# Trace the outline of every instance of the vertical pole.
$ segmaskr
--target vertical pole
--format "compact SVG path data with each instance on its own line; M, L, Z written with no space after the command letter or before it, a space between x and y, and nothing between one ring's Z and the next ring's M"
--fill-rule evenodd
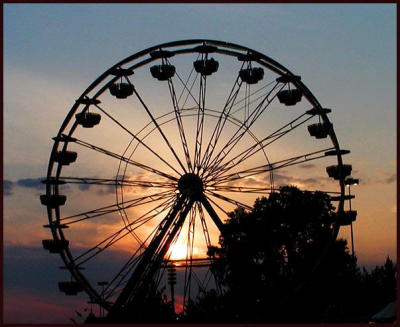
M354 251L354 246L353 229L353 224L352 220L350 225L351 231L351 241L352 253L353 259L355 254ZM352 209L351 208L351 185L349 185L349 205L350 213Z
M168 268L168 283L170 284L171 296L171 301L173 313L175 314L175 310L174 291L174 286L176 283L176 270L173 262L172 261Z
M175 308L174 293L174 283L171 283L171 294L172 308L174 315L175 313Z
M101 281L97 283L97 284L102 287L101 298L102 303L99 303L99 315L101 318L104 317L105 313L105 311L102 305L105 301L105 297L104 290L105 285L109 284L108 283L107 281Z

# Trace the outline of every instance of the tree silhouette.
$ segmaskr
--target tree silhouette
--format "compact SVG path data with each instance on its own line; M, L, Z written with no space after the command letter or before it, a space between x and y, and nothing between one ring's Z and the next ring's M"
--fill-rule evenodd
M361 297L373 300L371 301L365 301L364 305L362 309L369 312L376 313L385 307L387 304L396 300L397 288L396 273L397 275L397 267L388 256L383 266L376 266L370 273L363 268L362 281Z
M201 293L197 300L191 303L187 311L186 320L193 322L350 322L369 321L370 317L386 304L395 298L395 266L389 258L383 267L378 267L370 274L365 271L361 272L357 265L357 258L350 254L345 240L331 240L331 229L335 213L327 193L303 191L291 186L280 187L280 192L273 193L256 201L252 210L248 212L239 208L230 213L225 232L220 238L220 247L209 248L210 253L220 259L212 268L226 289L225 294L219 298L215 292ZM325 249L324 258L317 266L316 262Z
M243 209L238 208L231 213L225 227L225 232L220 238L220 248L209 248L210 253L220 259L213 267L214 272L228 291L224 295L223 305L219 305L219 315L225 314L225 321L246 321L255 322L268 320L272 321L280 319L281 306L286 300L290 292L306 280L315 266L315 261L320 255L326 242L330 242L334 210L327 193L302 191L292 186L280 187L280 191L270 194L268 198L257 199L252 210L248 212ZM210 314L216 321L218 315ZM204 297L212 298L208 293ZM192 312L197 311L192 307Z

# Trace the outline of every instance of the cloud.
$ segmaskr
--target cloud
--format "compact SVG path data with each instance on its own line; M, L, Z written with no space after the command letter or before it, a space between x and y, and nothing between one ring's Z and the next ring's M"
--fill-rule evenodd
M325 177L321 177L311 178L313 177L305 178L300 178L288 176L281 174L274 174L274 181L276 185L277 186L290 185L294 185L300 188L309 188L314 189L318 187L322 187L326 185L325 184L324 181L328 179Z
M382 173L380 178L377 179L377 183L382 184L391 184L396 182L397 180L397 174L395 173L389 174L391 173ZM363 181L364 183L364 178Z
M89 184L79 184L78 186L79 190L84 191L90 190L89 189L91 185Z
M46 178L42 177L40 178L29 178L21 179L17 180L14 184L20 187L29 188L39 190L44 190L46 185L40 182ZM67 184L63 184L59 186L60 191L65 192L71 191L70 190L70 186Z
M252 177L247 177L243 180L243 184L247 186L265 186L265 181L264 181L256 176L250 176ZM235 182L233 180L232 185L235 186Z
M384 178L384 183L388 184L396 182L397 178L397 174L393 174L391 175L385 179Z
M33 188L39 190L41 190L45 188L44 184L42 183L41 182L41 178L27 178L25 179L20 179L15 183L19 186L29 188Z
M274 180L275 184L277 182L281 184L288 183L290 183L291 180L293 180L293 178L285 175L280 174L276 174L276 173L272 176L274 176Z
M115 193L115 185L108 185L104 186L97 190L97 194L100 195L116 194Z
M275 188L276 187L288 185L294 185L302 189L306 188L310 189L314 189L326 186L325 182L330 179L327 177L309 177L305 178L297 177L293 177L285 174L285 170L280 170L280 174L276 173L273 174ZM240 185L245 186L262 186L269 185L270 181L270 174L266 174L262 176L258 175L249 177L240 180ZM301 167L305 169L310 169L317 166L310 164L308 164ZM237 186L238 182L235 180L227 183L226 185Z
M304 165L299 165L300 168L309 169L314 168L317 166L314 164L302 164Z
M14 182L13 182L9 180L3 180L3 195L6 196L11 196L13 193Z

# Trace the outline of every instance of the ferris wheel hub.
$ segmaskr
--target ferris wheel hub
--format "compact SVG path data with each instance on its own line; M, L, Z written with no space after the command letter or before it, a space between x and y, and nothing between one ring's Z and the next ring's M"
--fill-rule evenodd
M201 179L197 174L191 173L187 173L183 175L182 175L178 182L178 189L180 193L191 198L195 199L199 199L203 193L203 183Z

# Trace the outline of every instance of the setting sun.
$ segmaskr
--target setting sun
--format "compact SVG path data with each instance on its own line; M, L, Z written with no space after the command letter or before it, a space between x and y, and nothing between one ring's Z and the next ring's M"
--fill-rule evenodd
M178 240L178 242L174 243L171 247L170 254L171 252L170 259L171 260L178 260L185 259L187 255L187 245L182 240Z

